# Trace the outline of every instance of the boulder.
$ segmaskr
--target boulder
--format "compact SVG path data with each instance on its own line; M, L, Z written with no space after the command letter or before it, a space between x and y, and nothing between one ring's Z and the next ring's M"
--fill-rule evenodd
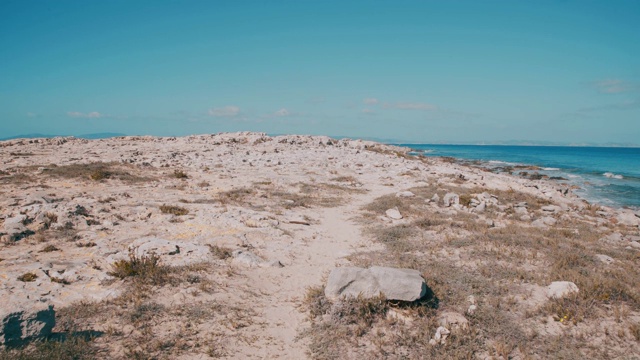
M0 332L0 345L17 346L23 344L24 342L47 337L51 332L55 325L55 313L53 305L40 302L35 302L27 305L23 304L17 308L12 309L8 307L0 308L0 317L1 321Z
M388 218L395 220L399 220L403 218L403 217L397 208L392 208L394 209L387 209L385 213Z
M443 198L443 202L444 206L448 207L454 205L458 205L459 203L459 195L455 193L447 193Z
M551 283L546 289L546 294L547 298L561 298L570 295L570 294L579 292L579 290L575 283L567 281L557 281Z
M419 299L426 295L427 291L427 286L419 271L410 269L406 269L383 267L376 266L368 269L353 267L342 267L334 269L330 274L325 289L325 294L329 299L336 300L343 296L350 297L356 297L360 295L366 298L378 296L381 292L388 300L414 301Z

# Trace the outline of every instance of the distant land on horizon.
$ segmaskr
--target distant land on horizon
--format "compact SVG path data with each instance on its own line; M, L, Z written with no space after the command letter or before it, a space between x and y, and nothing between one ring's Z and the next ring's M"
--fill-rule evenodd
M42 138L66 137L71 136L78 138L91 139L99 139L110 138L114 137L127 136L128 135L121 133L117 133L105 132L103 133L96 133L76 135L56 135L35 133L31 134L25 134L13 136L8 137L0 138L0 141L25 138L25 139Z
M445 145L490 146L553 146L576 147L626 147L633 148L640 147L640 144L628 143L615 143L611 142L605 143L581 142L582 143L568 142L536 141L524 140L492 141L470 141L466 142L452 141L438 141L414 142L395 139L338 135L330 136L328 136L337 139L343 139L345 138L366 140L389 144L405 146L418 145ZM125 136L144 136L148 135L116 133L114 132L103 132L101 133L95 133L76 135L62 135L42 134L38 133L17 135L13 136L0 138L1 141L24 138L26 139L39 138L48 138L72 136L77 138L92 139L101 139ZM270 136L288 135L279 133L277 134L267 134ZM150 135L154 137L159 135Z

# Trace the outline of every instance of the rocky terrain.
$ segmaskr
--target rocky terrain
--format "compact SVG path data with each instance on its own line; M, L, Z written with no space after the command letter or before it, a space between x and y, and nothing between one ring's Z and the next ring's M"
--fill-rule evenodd
M230 133L173 138L125 137L97 140L69 138L8 140L0 143L0 292L2 321L0 358L136 358L197 359L220 358L298 359L379 358L402 359L442 358L527 359L640 358L640 269L640 216L632 211L592 205L572 194L570 186L560 181L497 174L444 159L410 156L407 149L364 141L313 136L268 136L258 133Z

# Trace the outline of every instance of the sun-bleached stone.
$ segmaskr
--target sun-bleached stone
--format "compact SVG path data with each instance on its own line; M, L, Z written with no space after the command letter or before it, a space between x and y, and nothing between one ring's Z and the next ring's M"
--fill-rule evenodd
M366 298L375 297L382 293L388 300L414 301L419 299L426 295L427 291L427 286L419 271L410 269L406 269L383 267L375 267L366 269L355 267L342 267L336 268L330 273L325 290L325 294L329 299L336 300L343 296L362 296Z

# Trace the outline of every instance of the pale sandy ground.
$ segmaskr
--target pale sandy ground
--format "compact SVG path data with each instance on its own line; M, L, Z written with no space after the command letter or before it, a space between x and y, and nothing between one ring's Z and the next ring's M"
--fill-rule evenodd
M59 309L82 300L106 301L122 295L126 280L115 280L107 274L115 260L126 258L129 245L141 238L163 239L186 248L194 246L194 253L173 256L161 253L161 260L172 266L207 261L213 268L205 274L214 284L212 293L197 291L199 285L187 283L157 290L152 300L172 309L198 303L214 303L246 309L249 319L239 326L229 326L230 316L201 317L195 320L197 331L190 333L176 325L176 317L160 317L149 330L158 337L188 338L188 346L170 355L159 350L159 357L209 358L208 345L194 345L198 340L215 338L222 358L301 359L307 357L308 339L298 336L309 325L308 316L300 307L307 288L320 285L331 269L348 264L347 256L359 251L370 251L382 248L362 232L362 223L355 221L362 213L362 207L378 197L429 184L458 184L455 179L464 177L466 187L520 191L543 197L565 209L583 209L586 203L572 195L567 186L552 182L521 179L439 161L404 158L402 150L357 140L336 141L325 137L291 136L274 137L253 133L236 133L175 138L132 137L90 141L78 139L13 140L0 143L0 167L4 176L0 196L0 222L22 215L34 220L26 226L37 232L44 213L56 213L58 226L70 221L78 232L76 242L96 242L94 247L78 247L67 239L44 239L35 234L15 242L5 237L0 252L1 279L0 298L5 299L5 307L19 307L34 301L54 304ZM85 164L98 161L126 164L123 170L152 179L129 183L114 178L95 182L87 177L66 178L47 175L51 165ZM140 329L118 320L92 322L92 330L108 332L116 327L125 330L114 344L101 344L115 357L126 357L137 345L128 344L126 338L135 339ZM216 260L208 253L207 244L248 251L260 257L259 263L243 263L237 259ZM220 194L244 187L255 192L241 201L219 201ZM159 212L162 204L177 205L189 209L189 215L177 217ZM630 212L621 215L613 209L603 208L607 218L593 220L594 224L607 222L609 218L634 219ZM291 206L290 194L305 195L308 203L303 206ZM35 282L20 282L15 279L29 270L39 275ZM52 283L45 270L68 280L69 284ZM90 216L69 215L77 206L84 206ZM185 171L189 179L172 178L174 170ZM48 244L55 244L60 251L38 252ZM327 196L335 203L320 205L316 202ZM88 218L98 221L92 225L85 223ZM540 215L531 214L530 222ZM392 221L379 217L381 223ZM278 260L283 266L273 266ZM98 202L111 197L109 202Z

